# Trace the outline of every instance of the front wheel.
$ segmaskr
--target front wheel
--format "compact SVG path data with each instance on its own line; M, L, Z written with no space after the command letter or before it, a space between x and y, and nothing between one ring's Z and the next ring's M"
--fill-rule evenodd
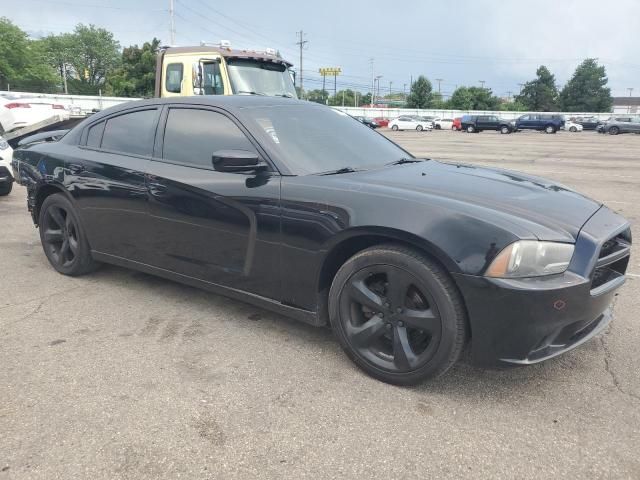
M608 133L611 135L617 135L621 132L620 131L619 127L615 126L613 126L609 128Z
M416 131L421 132L423 129L424 128L420 125L419 124L416 128Z
M577 132L577 128L575 126L571 126L573 127L570 127L569 131L574 133Z
M554 126L553 125L549 125L545 127L545 132L548 134L552 134L556 133L556 130Z
M10 194L12 190L13 182L8 182L8 183L4 185L0 185L0 196L5 196Z
M394 125L391 127L392 131L398 131L399 128L398 125Z
M350 358L362 369L372 376L388 383L410 385L441 375L457 361L463 349L467 335L465 310L461 296L448 274L436 263L418 251L399 245L382 245L367 249L350 258L339 270L334 279L329 294L329 314L332 327L342 347Z
M467 133L474 133L476 131L474 126L472 125L468 125L466 129Z
M88 273L96 268L97 264L92 258L89 245L74 208L70 201L62 194L54 194L47 197L40 208L39 221L39 227L41 242L46 256L55 270L65 275L76 276Z

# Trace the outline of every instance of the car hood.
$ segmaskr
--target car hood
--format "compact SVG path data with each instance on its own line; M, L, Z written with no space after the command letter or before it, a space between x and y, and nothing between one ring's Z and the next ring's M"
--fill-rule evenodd
M542 178L505 170L480 167L471 165L446 163L430 160L424 162L405 164L349 174L349 181L361 182L361 187L373 190L394 190L394 196L400 195L424 197L425 201L440 203L444 207L483 216L486 221L494 220L518 226L518 230L526 230L536 238L543 240L571 242L575 240L582 226L602 205L560 184Z

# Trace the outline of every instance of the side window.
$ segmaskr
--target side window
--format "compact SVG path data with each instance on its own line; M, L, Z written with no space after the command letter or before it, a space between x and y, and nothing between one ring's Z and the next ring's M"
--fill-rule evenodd
M103 121L91 126L88 131L86 143L86 146L95 148L99 148L101 143L102 137L106 122Z
M162 158L195 167L213 169L212 160L212 154L219 150L245 150L255 152L255 148L240 129L228 118L222 114L207 110L183 108L170 108L165 127Z
M224 94L224 87L220 71L220 65L216 61L211 63L204 63L203 68L203 87L205 95L220 95Z
M166 77L166 91L173 93L180 93L183 77L183 63L172 63L167 65L166 70L165 79Z
M141 155L151 155L153 150L153 143L156 124L156 109L149 109L128 113L111 118L107 120L102 139L101 148L125 153Z
M525 115L523 116L522 116L520 120L525 121L529 121L530 119L530 115Z

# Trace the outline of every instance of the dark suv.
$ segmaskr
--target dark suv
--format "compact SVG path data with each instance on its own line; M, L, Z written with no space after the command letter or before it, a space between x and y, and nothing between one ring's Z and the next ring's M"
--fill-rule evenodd
M528 114L520 116L516 121L516 130L533 130L544 131L549 134L555 133L564 125L565 121L564 117L562 115L550 114Z
M480 132L484 130L492 130L499 131L503 134L512 133L515 129L515 123L501 119L493 115L464 115L461 120L461 130L471 133Z

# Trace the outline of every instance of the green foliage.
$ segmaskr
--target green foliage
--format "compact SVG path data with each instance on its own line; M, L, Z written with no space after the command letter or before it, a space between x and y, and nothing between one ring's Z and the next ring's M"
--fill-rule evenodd
M520 94L516 96L516 101L524 106L527 111L537 111L546 112L558 110L558 90L555 83L555 78L545 66L540 66L536 72L537 78L525 84Z
M501 102L499 98L495 97L490 89L471 86L473 87L463 87L456 88L448 103L449 108L463 110L498 110Z
M123 50L120 66L113 71L107 78L106 85L106 94L116 96L153 97L155 89L155 83L156 61L160 40L155 38L150 42L145 42L141 49L136 45L128 47Z
M329 98L328 104L332 106L355 106L356 94L357 93L357 101L358 105L362 105L363 101L362 100L363 95L359 92L355 92L356 91L349 89L344 90L339 90L336 95Z
M503 102L500 104L499 109L501 111L529 111L529 109L524 105L517 100L512 100L514 101Z
M421 75L416 80L411 87L411 91L407 98L407 108L429 108L432 101L432 84L426 77Z
M572 77L562 90L560 94L560 105L563 111L572 112L606 112L610 111L613 103L610 88L606 87L608 80L604 66L599 66L595 59L589 58L581 63L576 69Z
M56 84L55 71L48 65L44 48L38 41L31 41L23 31L3 16L0 20L0 87L6 89L9 85L12 90L35 90L43 92L55 92Z
M306 99L313 102L325 104L326 99L329 97L329 93L325 90L318 89L314 89L306 92Z

